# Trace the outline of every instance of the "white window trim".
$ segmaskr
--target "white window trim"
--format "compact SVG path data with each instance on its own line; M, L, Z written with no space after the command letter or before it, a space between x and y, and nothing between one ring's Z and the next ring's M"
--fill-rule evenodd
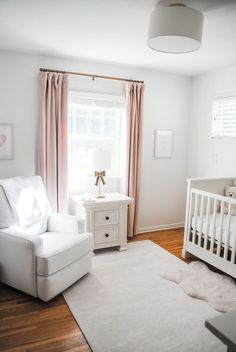
M83 92L81 91L69 90L69 101L72 101L73 103L73 97L74 99L79 98L86 98L91 99L93 98L99 100L114 101L122 103L125 103L125 96L117 95L112 95L97 93Z

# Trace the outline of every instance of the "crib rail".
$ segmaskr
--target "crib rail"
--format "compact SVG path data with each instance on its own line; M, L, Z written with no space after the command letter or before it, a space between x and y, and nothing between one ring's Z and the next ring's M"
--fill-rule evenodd
M189 202L186 217L186 229L185 227L186 235L185 240L193 246L208 252L212 255L216 256L222 260L235 264L236 240L236 234L232 234L232 210L233 206L236 206L236 199L234 199L195 188L191 188Z

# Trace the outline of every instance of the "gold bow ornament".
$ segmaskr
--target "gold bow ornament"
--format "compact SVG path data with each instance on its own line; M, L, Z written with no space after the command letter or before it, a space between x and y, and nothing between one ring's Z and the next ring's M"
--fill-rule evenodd
M96 186L99 184L100 180L104 186L105 182L104 178L106 175L106 174L105 170L100 170L102 171L95 171L94 174L96 178L95 184Z

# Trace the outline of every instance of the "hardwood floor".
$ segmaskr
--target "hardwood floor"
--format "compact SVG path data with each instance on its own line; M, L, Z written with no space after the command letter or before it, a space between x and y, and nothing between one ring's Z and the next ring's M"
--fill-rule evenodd
M66 304L62 295L46 303L11 288L5 285L0 285L0 351L18 352L29 351L58 352L62 351L77 352L86 352L91 351L81 331L70 312ZM175 229L143 234L137 236L128 242L144 240L148 239L159 245L178 257L181 258L181 254L183 239L183 229Z
M147 233L136 236L132 239L128 241L131 242L145 240L150 240L162 247L176 256L181 259L182 259L181 254L183 243L183 230L184 229L180 228L179 229L175 229L160 231Z
M55 352L60 351L87 352L91 350L71 314L62 296L60 295L51 301L46 303L3 285L0 288L0 351L46 351Z

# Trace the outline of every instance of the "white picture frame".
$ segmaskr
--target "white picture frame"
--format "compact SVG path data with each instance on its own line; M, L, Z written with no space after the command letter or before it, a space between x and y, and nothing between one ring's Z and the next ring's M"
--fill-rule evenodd
M13 125L8 123L0 123L0 160L14 159L13 158Z
M173 139L173 131L171 130L163 130L155 129L155 133L154 152L154 158L170 158L172 157Z

